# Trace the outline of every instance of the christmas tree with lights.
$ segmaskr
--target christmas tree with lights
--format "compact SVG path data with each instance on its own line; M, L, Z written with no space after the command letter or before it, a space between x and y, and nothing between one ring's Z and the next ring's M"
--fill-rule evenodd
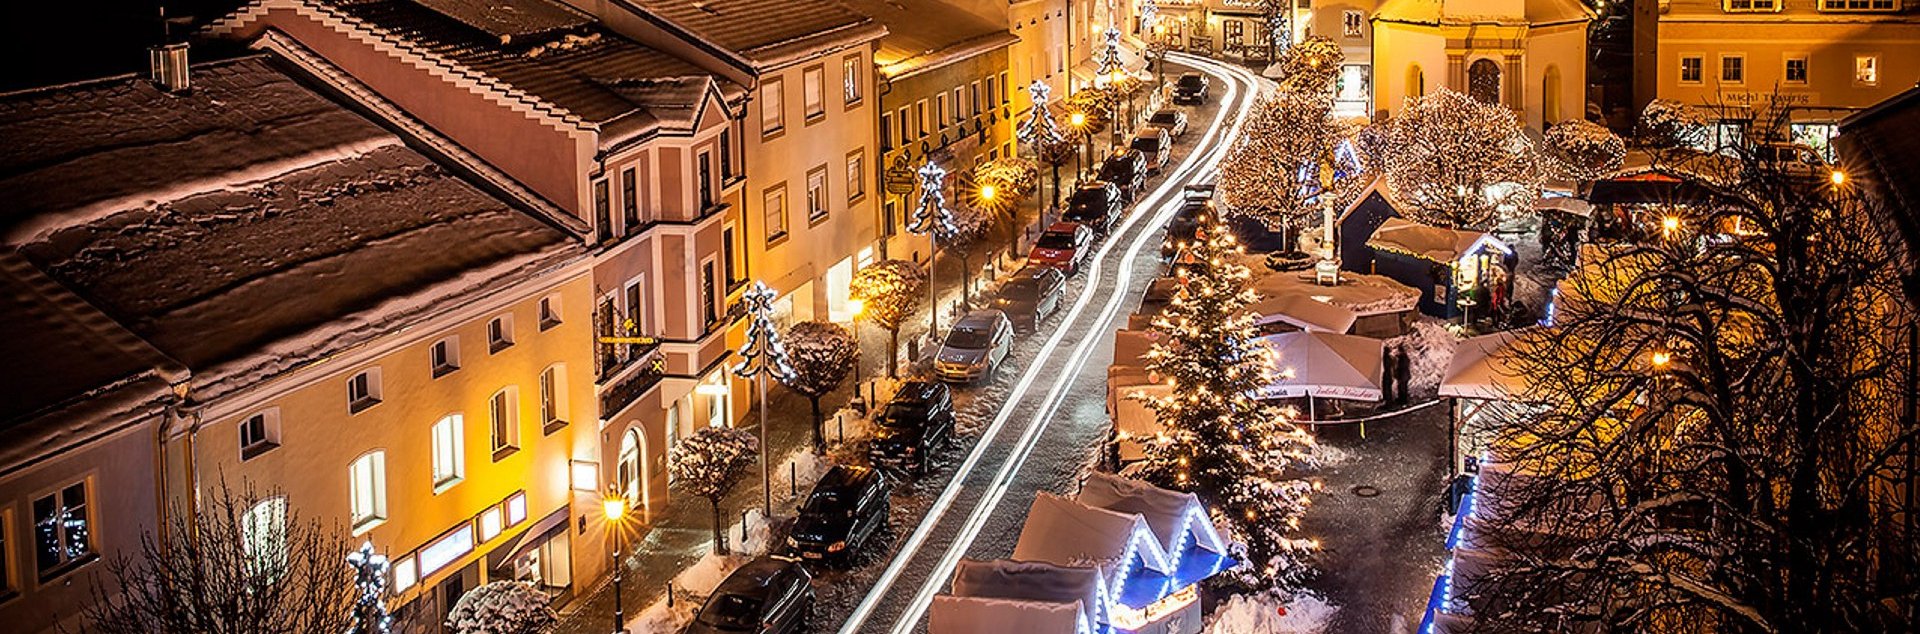
M1162 487L1195 493L1208 507L1217 526L1237 544L1233 555L1242 562L1230 577L1248 588L1286 587L1297 583L1305 571L1304 558L1314 549L1314 541L1295 537L1313 487L1297 475L1313 461L1313 438L1293 423L1292 412L1257 400L1257 391L1271 383L1277 363L1272 350L1259 340L1252 313L1245 309L1259 298L1249 288L1250 272L1232 258L1239 248L1224 227L1214 227L1198 242L1185 246L1194 265L1180 268L1180 286L1168 308L1152 322L1157 339L1147 356L1147 369L1171 388L1164 396L1134 395L1154 410L1162 430L1143 440L1145 459L1129 468L1130 473Z

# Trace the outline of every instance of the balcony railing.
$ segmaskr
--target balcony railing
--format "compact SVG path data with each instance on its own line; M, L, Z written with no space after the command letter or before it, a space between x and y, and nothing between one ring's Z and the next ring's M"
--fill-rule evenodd
M660 382L665 375L665 364L663 355L657 354L657 346L646 354L635 358L642 366L632 371L621 374L601 391L600 403L602 415L610 415L623 409L635 401Z

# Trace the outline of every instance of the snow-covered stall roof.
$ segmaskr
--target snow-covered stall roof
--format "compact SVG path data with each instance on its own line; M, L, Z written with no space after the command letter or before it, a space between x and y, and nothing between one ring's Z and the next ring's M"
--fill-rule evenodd
M1346 329L1332 330L1345 317L1300 303L1304 299L1343 309L1358 317L1415 310L1420 296L1419 291L1386 276L1342 271L1339 284L1331 286L1317 284L1311 271L1271 271L1253 256L1243 256L1241 262L1256 274L1250 288L1263 299L1248 307L1271 322L1291 306L1300 312L1295 316L1304 322L1317 324L1324 330L1343 333Z
M1381 399L1382 345L1380 340L1360 336L1308 331L1298 331L1264 336L1261 341L1275 350L1278 367L1274 382L1258 391L1258 398L1287 398L1305 396L1367 401Z
M1493 248L1503 254L1510 254L1514 251L1497 237L1486 233L1437 227L1398 218L1390 218L1379 227L1367 243L1370 248L1416 257L1438 263L1452 265L1463 257L1477 253L1486 248Z
M1529 328L1477 336L1462 341L1457 345L1449 367L1438 389L1440 396L1500 400L1513 399L1526 393L1530 384L1508 361L1514 352L1512 346Z
M1299 294L1288 294L1263 300L1248 307L1259 316L1257 323L1266 324L1277 322L1285 322L1303 330L1337 333L1347 333L1359 317L1352 310L1311 296Z
M971 597L942 596L935 596L928 613L928 631L932 634L1091 634L1092 630L1078 602L1062 603Z
M986 561L965 559L956 567L951 586L952 596L1059 603L1078 603L1086 623L1100 623L1108 620L1104 610L1107 606L1105 584L1099 570L1091 567L1063 566L1045 562L1020 562L1005 560Z
M14 142L0 146L0 198L10 201L0 231L25 259L161 353L196 373L196 386L211 391L222 376L258 376L289 368L397 329L435 310L558 265L581 253L566 234L449 171L379 125L297 81L269 57L258 56L194 65L195 88L191 93L167 94L146 80L128 76L0 96L0 135Z
M1068 566L1097 566L1110 585L1109 592L1117 590L1111 584L1123 584L1136 556L1144 568L1163 575L1171 572L1167 560L1145 519L1138 515L1097 508L1042 490L1034 498L1012 558L1019 561L1038 561Z
M1146 521L1163 551L1168 554L1172 574L1167 575L1159 588L1152 590L1154 600L1195 584L1232 565L1226 546L1201 502L1194 494L1160 488L1141 481L1094 471L1083 483L1076 500L1089 506L1138 515Z

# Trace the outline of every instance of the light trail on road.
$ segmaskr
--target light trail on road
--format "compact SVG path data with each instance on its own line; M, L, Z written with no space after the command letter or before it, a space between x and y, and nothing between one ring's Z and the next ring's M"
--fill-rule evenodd
M1066 397L1066 389L1086 366L1103 326L1111 323L1127 297L1135 263L1158 230L1178 211L1179 193L1188 183L1203 182L1216 174L1254 101L1251 94L1242 99L1241 92L1257 90L1262 83L1248 71L1177 53L1168 57L1217 77L1226 88L1222 111L1190 154L1155 190L1140 203L1095 255L1094 265L1087 270L1087 291L1076 300L1063 325L1049 337L941 495L839 631L846 634L861 630L929 540L935 528L942 523L995 438L1048 367L1054 353L1082 313L1095 302L1107 265L1117 267L1115 282L1091 327L1079 330L1082 337L1055 374L1055 378L1014 447L957 534L889 629L897 634L911 632L999 504ZM1107 256L1122 236L1143 220L1147 223L1132 240L1121 259L1110 263Z

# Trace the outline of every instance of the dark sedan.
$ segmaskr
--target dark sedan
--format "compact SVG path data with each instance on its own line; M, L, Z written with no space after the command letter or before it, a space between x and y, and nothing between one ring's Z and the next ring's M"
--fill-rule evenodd
M869 459L872 463L908 470L923 475L932 461L931 454L951 438L954 420L950 388L943 383L931 381L910 381L902 384L878 418L878 425L869 449Z
M846 465L836 465L821 477L799 511L788 540L789 546L804 559L844 561L871 541L887 525L890 503L891 484L876 469Z
M1083 225L1102 235L1107 234L1123 213L1122 194L1117 186L1103 181L1091 181L1080 186L1069 198L1067 206L1061 217L1062 220Z
M1181 208L1168 224L1167 231L1162 247L1162 258L1171 258L1176 254L1181 244L1198 239L1201 235L1200 229L1216 222L1218 218L1212 201L1213 187L1209 185L1193 185L1185 188Z
M746 564L722 581L685 631L690 634L715 634L724 632L787 633L802 631L814 597L811 575L797 562L763 556Z
M1148 160L1142 151L1131 149L1127 149L1112 155L1103 163L1099 172L1099 179L1114 184L1120 188L1125 200L1130 202L1136 199L1144 185L1149 171Z
M1175 82L1172 99L1175 104L1203 104L1209 99L1209 80L1203 74L1190 72L1180 75Z
M1028 331L1037 331L1039 323L1048 316L1057 311L1063 300L1065 283L1063 274L1058 270L1046 267L1028 267L1017 273L1014 279L1002 286L999 297L995 299L994 307L1000 309L1010 317L1017 328Z

